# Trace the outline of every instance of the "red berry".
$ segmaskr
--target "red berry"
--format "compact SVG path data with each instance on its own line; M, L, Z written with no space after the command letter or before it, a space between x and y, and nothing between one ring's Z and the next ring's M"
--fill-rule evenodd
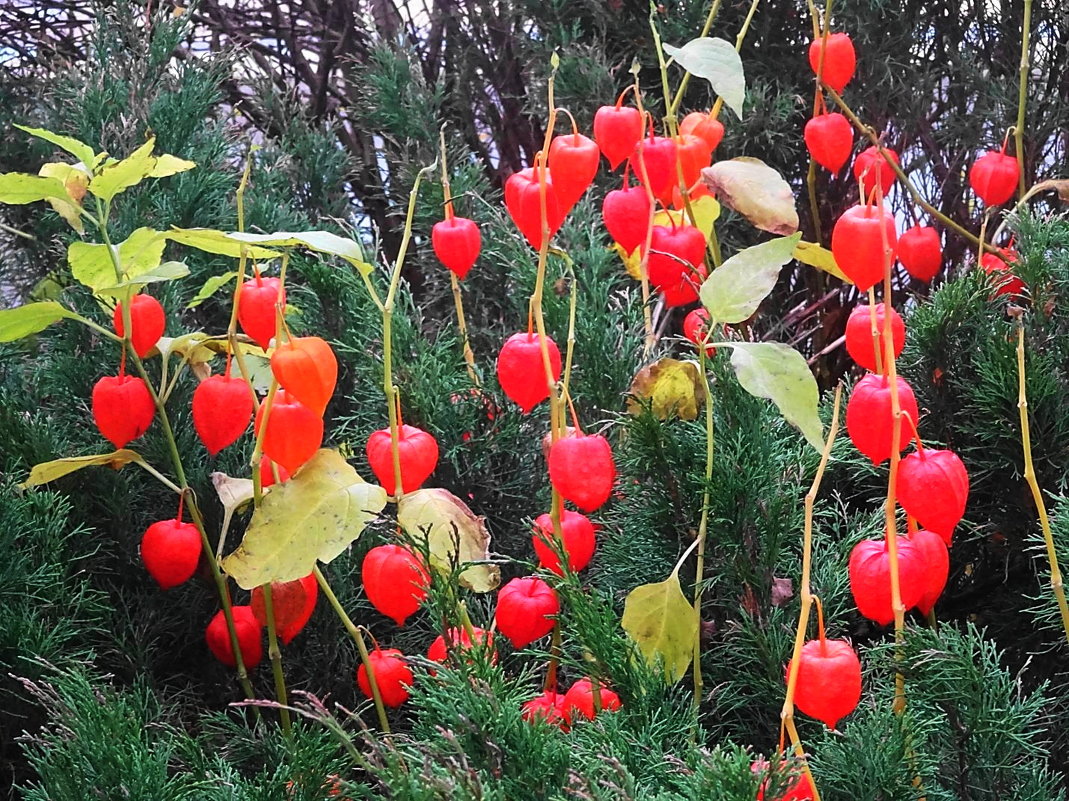
M631 157L631 171L643 185L648 184L653 195L665 206L671 202L672 191L678 184L678 178L676 160L677 151L676 144L670 137L651 136L643 139L636 145L634 153Z
M922 529L910 534L910 540L921 555L921 560L925 567L924 578L925 578L924 591L916 606L922 614L928 615L945 589L949 572L949 557L947 545L939 534Z
M950 544L954 528L963 517L969 492L969 476L964 464L956 454L949 450L927 448L910 454L903 458L899 465L897 488L898 501L909 515L913 517L925 528L941 536L946 543Z
M586 516L569 510L562 510L560 518L563 544L570 571L577 572L585 568L592 558L596 542L594 526ZM564 575L557 554L551 544L554 540L554 532L551 515L542 513L535 521L536 531L532 542L540 566L558 575Z
M211 455L215 455L238 440L248 427L253 414L254 398L252 391L242 378L223 375L213 375L201 382L194 391L192 399L192 412L194 429Z
M313 456L322 444L324 429L323 419L309 408L287 394L286 390L280 389L275 394L263 439L263 452L273 461L292 474ZM255 418L254 431L258 435L262 420L267 404L263 403Z
M894 425L889 381L886 376L868 373L855 385L847 406L846 420L847 432L854 445L876 465L890 458ZM909 415L915 427L918 419L918 409L913 391L904 378L896 377L900 411ZM903 451L914 437L913 426L903 420L900 424L899 447Z
M237 302L238 310L238 321L244 333L266 351L276 332L276 306L280 303L285 306L285 290L281 285L280 278L266 278L257 276L244 282L241 287Z
M854 176L862 186L862 192L866 198L874 191L878 183L883 195L887 197L892 186L897 179L897 175L890 162L899 165L900 161L897 152L888 148L883 149L887 156L882 156L879 149L874 145L859 153L854 162L853 169Z
M644 128L642 115L637 108L625 106L601 106L594 115L593 125L594 139L614 170L622 162L632 154L636 145L642 137Z
M811 801L814 797L812 781L802 772L791 784L784 794L777 797L774 801ZM769 763L762 759L752 762L751 771L759 776L766 774L769 770ZM765 794L769 780L765 779L758 790L756 801L765 801Z
M943 257L939 233L935 228L917 225L908 229L899 237L897 245L897 255L901 264L911 276L925 282L931 281L941 269Z
M517 333L508 338L502 347L497 359L497 376L502 390L509 399L516 403L525 415L537 405L549 397L549 386L546 376L538 333ZM546 336L545 340L554 382L559 381L561 374L561 357L558 347L550 337Z
M848 33L831 33L827 39L822 71L823 82L837 93L841 93L853 77L856 66L856 55L854 47ZM824 48L824 40L822 36L811 42L808 53L808 60L815 75L819 72L821 52Z
M165 313L159 302L148 294L134 294L131 300L130 314L132 330L131 343L138 356L142 358L155 346L165 332ZM113 314L113 323L116 334L120 337L124 336L124 326L121 301L115 307Z
M832 252L839 267L856 285L859 290L866 291L884 278L886 268L894 262L897 241L894 218L882 205L863 204L849 207L835 223L832 235Z
M102 435L119 450L129 442L141 436L150 426L155 413L155 405L149 390L141 378L126 375L102 377L94 386L92 394L92 413L96 424Z
M876 540L868 539L860 541L852 550L849 561L849 571L851 591L858 609L863 616L881 625L888 625L894 620L890 568L890 557L887 540L881 538ZM923 598L926 587L926 555L905 537L897 537L897 555L900 595L901 600L906 610L913 608Z
M417 427L404 424L399 427L397 447L403 495L415 491L426 481L436 468L439 455L438 443L433 436ZM370 467L381 485L391 496L396 495L396 486L391 432L390 427L371 433L366 445L366 452Z
M473 638L469 634L465 628L458 629L454 628L449 630L451 649L455 652L459 650L468 651L475 647L488 649L492 660L496 660L493 650L493 635L478 627L472 627ZM434 662L445 663L449 650L447 649L444 637L440 635L432 643L427 652L427 659Z
M567 730L568 725L563 713L564 695L554 690L547 690L540 695L524 703L522 707L522 719L527 722L532 723L540 720Z
M671 226L653 226L649 256L647 262L647 270L650 284L664 295L667 306L682 306L697 300L700 287L706 276L704 259L706 246L705 236L696 228L688 225Z
M970 185L987 206L1001 205L1012 198L1018 186L1020 172L1017 159L1008 155L1003 151L990 151L979 157L970 168L968 177Z
M244 666L248 669L255 667L261 660L263 651L262 642L262 626L256 618L250 606L244 605L231 607L235 631ZM213 617L206 629L206 641L210 650L219 661L230 667L236 667L236 660L223 610L219 610Z
M560 611L560 604L556 592L541 578L530 576L513 579L500 589L495 616L498 629L518 650L549 633L555 624L554 618Z
M476 223L468 218L452 216L435 224L432 228L431 237L433 249L440 262L456 275L462 281L476 262L481 252L481 233Z
M590 678L584 678L575 682L565 694L561 712L569 724L573 723L580 715L590 720L594 719L598 711L595 706L593 684ZM619 696L599 682L598 691L601 712L618 711L622 706Z
M831 729L835 729L837 722L855 709L860 701L862 680L860 662L852 647L845 640L819 639L806 642L801 651L794 700L796 707L805 714L822 721ZM791 662L786 670L789 677Z
M319 336L293 338L276 346L270 358L272 372L278 383L288 394L320 416L323 414L336 386L338 367L336 358L329 344Z
M400 706L409 698L409 689L414 682L414 677L401 651L396 649L381 649L377 648L368 654L368 660L371 665L382 702L386 706L393 708ZM357 682L362 692L369 698L373 697L371 685L365 665L361 664L357 672Z
M551 142L548 159L549 169L553 177L553 184L562 208L562 212L566 215L588 189L597 173L600 160L600 154L598 146L593 140L577 132L555 137Z
M981 259L981 267L990 278L995 288L994 297L1005 295L1022 295L1027 289L1027 285L1013 273L1009 265L1016 263L1018 259L1018 254L1010 248L1004 248L1000 251L1005 260L995 253L985 253Z
M812 118L806 124L804 130L804 141L814 161L833 173L838 173L849 158L853 145L853 129L846 117L838 113L826 113Z
M607 439L600 435L585 435L577 431L557 439L551 446L548 459L550 481L562 497L587 512L597 509L610 497L616 473L611 447Z
M284 645L288 645L305 627L314 611L318 595L318 584L313 573L292 582L272 582L272 606L277 635ZM251 594L251 607L257 619L263 626L267 626L266 606L262 587L255 587Z
M626 187L608 192L603 202L602 212L605 226L610 236L629 255L645 243L650 220L651 202L645 189L640 186Z
M845 332L845 343L848 352L857 364L869 371L876 372L876 348L873 343L872 330L872 308L867 305L858 305L852 311L847 322ZM896 358L902 353L905 339L905 328L901 317L895 309L891 306L891 325L893 352ZM885 303L880 303L875 305L875 315L878 334L878 346L881 363L886 364L884 331L885 315Z
M719 120L704 112L695 111L686 115L679 123L679 130L682 135L693 135L702 139L705 143L708 153L712 154L717 148L724 136L724 126Z
M683 323L683 333L685 337L700 348L708 333L708 327L710 320L710 316L706 308L700 307L689 312L685 317ZM715 355L716 349L713 345L705 344L706 356Z
M174 519L155 522L147 528L143 535L140 546L141 557L147 570L164 591L184 583L194 575L198 566L202 550L202 539L195 525Z
M407 548L392 543L371 548L364 558L362 569L362 579L367 598L379 612L393 619L399 626L403 626L407 618L418 610L419 606L427 596L427 588L430 583L430 576L422 558Z
M540 177L542 170L529 167L513 174L507 179L504 190L505 205L514 222L527 241L534 249L539 250L543 240ZM546 217L551 240L565 219L566 211L556 191L551 174L547 168L544 172Z
M262 488L267 488L275 484L274 470L272 468L273 463L268 457L264 456L261 459L260 469L261 485ZM284 468L275 464L278 471L280 481L284 482L290 479L290 473Z

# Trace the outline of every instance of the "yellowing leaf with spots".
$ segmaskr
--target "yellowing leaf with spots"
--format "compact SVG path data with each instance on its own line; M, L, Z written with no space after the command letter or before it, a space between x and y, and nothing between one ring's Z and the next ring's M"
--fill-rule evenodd
M714 224L721 214L721 204L710 194L691 200L691 210L694 216L694 224L709 241ZM690 218L685 210L668 210L662 209L655 214L654 224L664 226L690 224Z
M318 561L329 563L351 545L386 504L387 494L383 488L365 482L337 451L322 448L287 482L273 488L254 512L241 544L220 565L242 588L248 590L266 583L294 581L310 574Z
M660 660L664 668L666 678L670 683L680 680L691 663L699 622L697 613L681 590L677 572L673 572L665 581L640 586L631 591L626 598L621 625L649 663L655 664Z
M110 453L77 457L63 458L35 465L26 481L18 486L23 489L49 483L86 467L107 465L115 469L119 469L129 463L135 463L144 464L142 457L134 451L127 449L120 449Z
M838 266L834 256L831 251L814 243L803 241L798 241L792 255L798 261L816 268L832 275L844 282L849 284L853 283Z
M634 416L640 414L643 407L641 400L651 400L651 412L659 419L666 420L674 416L684 420L695 420L704 399L699 366L695 362L664 358L642 368L633 380L627 400L627 411Z

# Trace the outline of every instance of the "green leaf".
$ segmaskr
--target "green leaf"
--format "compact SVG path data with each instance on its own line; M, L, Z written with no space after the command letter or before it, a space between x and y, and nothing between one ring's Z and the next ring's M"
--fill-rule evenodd
M287 482L272 489L254 512L241 544L220 565L243 589L250 590L265 583L293 581L308 575L319 561L329 563L351 545L386 504L387 494L380 486L366 483L336 450L321 449Z
M92 147L72 137L58 134L42 128L33 128L21 125L15 123L15 127L31 135L46 141L73 155L88 171L92 171L104 154L96 154Z
M683 677L692 660L694 644L698 631L699 621L696 611L681 590L677 573L673 572L665 581L636 587L626 597L621 625L650 664L655 664L659 658L663 664L667 680L672 683Z
M147 177L158 178L166 177L192 169L196 166L195 162L179 158L170 154L163 154L155 158L155 164Z
M102 288L96 293L105 296L116 296L124 289L131 287L139 289L150 283L157 283L169 281L184 277L191 272L184 262L168 261L146 272L141 273L118 284Z
M115 469L119 469L129 463L145 464L143 458L133 450L121 449L110 453L78 457L63 458L35 465L26 481L19 485L23 489L48 483L89 466L107 465Z
M161 265L162 256L166 243L166 234L150 228L138 228L125 241L115 246L124 276L123 281L117 282L114 267L106 245L76 241L71 244L68 250L68 258L74 278L93 290L95 294L110 296L118 286L129 286L137 282L131 280L155 272Z
M236 278L237 272L231 271L221 275L213 276L206 280L202 287L186 307L188 310L196 307L213 295L224 286L228 284Z
M746 157L740 157L735 159L720 161L713 165L702 169L702 179L721 202L743 215L757 228L782 236L788 236L796 232L799 224L794 195L790 186L777 171L758 159Z
M823 449L823 430L817 411L819 392L815 379L804 357L791 347L780 343L759 343L725 342L714 345L732 348L731 363L741 386L753 396L772 400L787 421L798 428L812 446L818 450Z
M236 232L226 235L237 242L253 243L273 247L303 246L314 251L344 258L366 275L371 272L372 267L364 261L362 249L357 241L326 231L305 231L301 232L277 232L269 234L253 234Z
M779 238L744 249L725 261L709 275L701 287L700 294L701 301L715 322L733 324L742 322L750 318L773 289L783 265L790 261L801 234L797 233L789 237Z
M447 574L456 565L486 561L489 557L490 536L484 518L475 516L466 504L447 490L436 488L427 488L403 495L398 504L398 522L415 542L428 541L431 565ZM462 586L480 593L493 591L500 582L500 570L496 564L472 564L461 572L458 579Z
M825 248L814 243L799 241L796 246L793 257L800 262L824 271L846 283L853 284L852 280L839 268L832 252Z
M157 161L152 155L155 144L155 137L150 137L147 142L126 158L113 163L109 163L90 181L89 191L102 200L109 201L127 189L138 184L151 174Z
M41 331L53 323L63 319L77 318L79 316L53 300L27 304L10 310L0 310L0 342L11 342Z
M173 228L165 234L172 241L207 252L237 258L241 255L243 244L229 237L227 233L215 229L199 228L189 229ZM282 254L277 251L262 247L244 246L245 253L248 258L259 260L277 258Z
M713 89L741 120L743 103L745 95L745 76L742 62L734 46L722 38L702 37L691 40L681 47L664 44L663 50L688 72L695 76L709 81Z
M0 203L12 205L23 205L47 199L58 199L64 201L71 202L63 182L55 178L33 175L22 173L5 173L0 175Z

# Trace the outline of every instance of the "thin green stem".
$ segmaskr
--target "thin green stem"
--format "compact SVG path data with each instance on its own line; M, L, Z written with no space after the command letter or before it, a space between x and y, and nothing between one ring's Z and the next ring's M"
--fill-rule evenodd
M264 605L268 631L269 653L274 678L276 697L279 707L282 730L287 737L291 735L291 720L288 705L288 696L281 658L281 653L278 642L276 620L274 612L272 586L269 581L262 586Z
M705 554L711 499L711 487L714 459L714 401L707 372L707 359L706 348L703 344L698 347L699 362L705 406L706 459L701 514L697 534L698 546L695 573L695 582L693 608L700 623L705 561ZM700 707L704 686L701 667L701 628L700 624L694 638L692 659L693 665L694 703L696 709Z
M682 100L689 82L690 76L690 72L685 72L677 89L677 91L670 105L670 112L673 116L677 114ZM703 38L708 36L719 10L722 0L714 0L707 15L699 36Z
M1019 170L1019 198L1024 199L1026 192L1026 179L1024 153L1024 132L1026 109L1029 62L1029 46L1031 22L1032 0L1024 0L1021 45L1021 56L1019 70L1019 94L1018 109L1015 130L1015 144L1016 154Z

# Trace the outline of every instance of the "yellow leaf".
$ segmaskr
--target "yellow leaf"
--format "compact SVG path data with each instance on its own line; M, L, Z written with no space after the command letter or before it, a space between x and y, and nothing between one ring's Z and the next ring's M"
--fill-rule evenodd
M671 683L679 680L686 672L692 658L695 638L698 631L698 615L681 590L677 574L673 572L665 581L637 587L627 595L621 624L650 664L662 661L667 681Z
M789 236L797 231L799 223L794 196L790 186L777 171L758 159L745 157L718 162L702 170L702 180L723 203L739 212L757 228L782 236Z
M641 257L640 252L641 248L636 248L631 254L627 254L622 247L618 243L614 243L611 247L617 254L620 258L628 275L633 279L637 281L642 281Z
M155 163L148 177L157 178L167 177L177 173L187 171L194 168L197 165L191 161L179 158L170 154L162 154L156 158Z
M691 210L694 215L694 224L709 241L713 227L721 212L721 207L719 203L713 196L705 195L691 201ZM669 210L661 209L655 215L653 224L665 226L689 224L690 220L685 210Z
M18 486L25 489L54 481L71 473L90 466L107 465L114 469L118 469L131 462L143 464L144 460L140 455L130 449L121 449L110 453L78 457L69 457L38 464L33 467L27 480Z
M484 518L474 515L466 504L446 490L437 488L428 488L405 494L398 503L398 522L416 542L427 541L432 565L444 572L450 571L454 565L486 561L489 557L490 534L486 528ZM459 580L462 585L476 592L490 592L500 584L500 569L494 564L472 564L460 573Z
M849 284L853 283L839 268L832 252L814 243L799 241L794 249L793 256L798 261L824 271Z
M90 182L89 191L103 200L110 201L117 195L148 177L154 168L156 160L152 155L155 143L155 137L150 137L146 142L125 159L118 161L109 160L101 170Z
M692 361L681 361L669 358L664 358L642 368L635 377L629 390L626 408L631 415L639 415L643 409L639 400L651 399L651 411L658 419L666 420L673 416L686 420L695 420L704 398L699 366Z
M80 205L89 183L89 177L86 172L69 164L57 162L43 164L39 171L40 176L55 178L63 182L70 201L52 197L47 199L53 209L65 219L79 233L85 232L80 212Z
M273 489L254 512L241 544L220 565L243 589L250 590L265 583L294 581L308 575L319 561L329 563L358 538L367 524L374 519L386 504L387 494L381 487L364 482L352 467L335 450L321 449L287 482Z

